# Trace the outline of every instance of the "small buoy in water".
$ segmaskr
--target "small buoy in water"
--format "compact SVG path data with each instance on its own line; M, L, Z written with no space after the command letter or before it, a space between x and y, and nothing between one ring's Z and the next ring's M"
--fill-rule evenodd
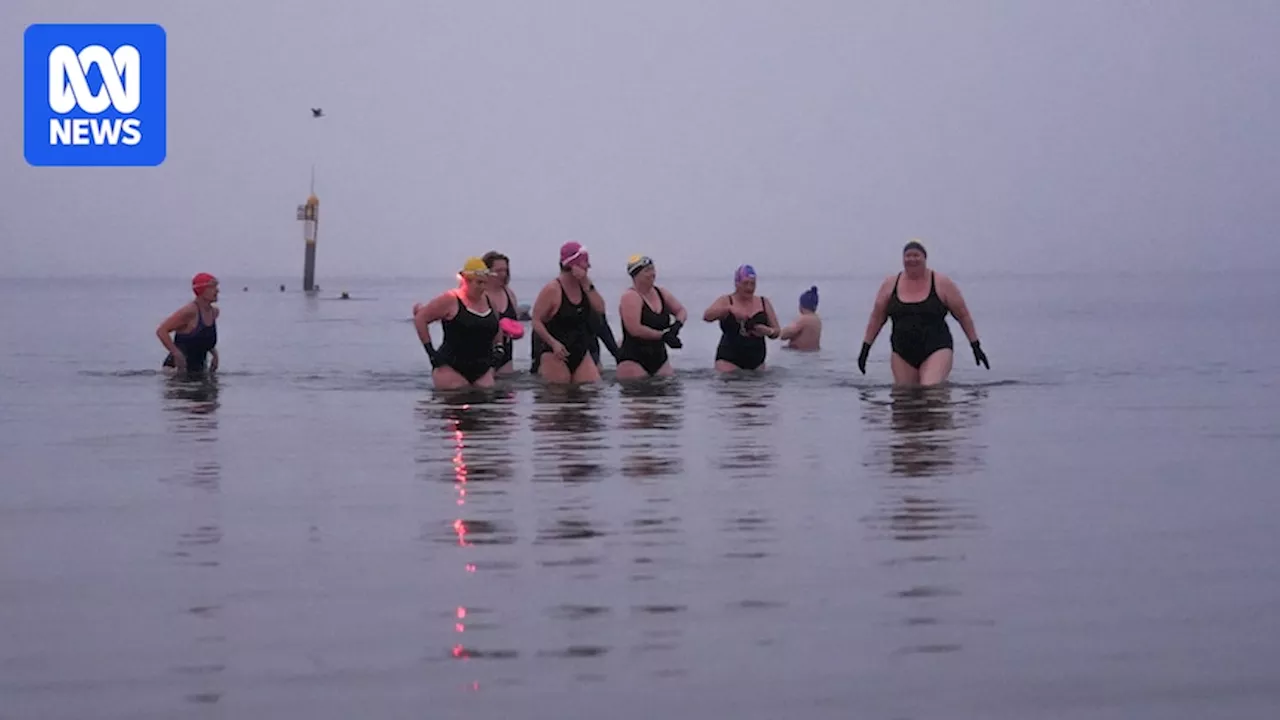
M282 292L284 292L286 288L284 284L282 284L279 286L279 290Z
M243 289L244 292L248 292L249 290L248 286L245 286Z
M341 294L341 299L349 299L349 295L348 292L344 291Z

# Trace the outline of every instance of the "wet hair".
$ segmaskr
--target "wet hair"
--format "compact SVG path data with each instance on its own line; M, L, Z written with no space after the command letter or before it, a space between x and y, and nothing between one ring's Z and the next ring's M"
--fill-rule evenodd
M928 253L922 243L916 240L912 240L905 245L903 249L903 254L913 249L918 251L927 258Z
M481 258L487 268L492 269L498 261L506 261L509 265L510 261L509 258L504 254L497 251L489 251Z

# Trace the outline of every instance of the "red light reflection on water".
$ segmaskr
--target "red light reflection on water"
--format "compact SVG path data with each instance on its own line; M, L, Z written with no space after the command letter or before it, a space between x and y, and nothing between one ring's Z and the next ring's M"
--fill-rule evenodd
M466 502L467 465L464 457L465 443L465 434L458 426L458 421L454 420L454 451L453 460L455 483L457 493L456 506L463 507ZM453 528L457 536L459 547L469 547L473 546L465 539L468 531L464 518L458 517L453 523ZM464 621L467 615L467 608L460 605L456 607L454 629L456 633L464 633L466 629ZM470 653L460 641L452 647L452 656L465 662L470 658ZM468 575L476 572L476 565L469 562L463 566ZM471 691L479 691L479 681L472 681L466 688ZM463 406L463 411L467 410L470 406Z

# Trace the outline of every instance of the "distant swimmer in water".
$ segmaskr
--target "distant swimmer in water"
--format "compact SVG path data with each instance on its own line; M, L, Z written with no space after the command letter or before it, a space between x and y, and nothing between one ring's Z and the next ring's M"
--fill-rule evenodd
M468 258L459 274L460 288L447 291L425 304L414 306L414 325L433 366L432 377L434 386L442 390L471 386L488 388L494 385L493 359L496 345L501 345L500 317L490 304L485 291L489 271L481 258ZM443 331L443 339L438 349L433 349L428 325L440 321Z
M498 310L499 317L519 321L518 306L516 296L509 288L510 270L509 259L506 255L496 251L490 251L481 258L491 274L486 289L486 295L492 307ZM493 359L493 365L498 376L514 372L514 339L504 335L503 342L498 346Z
M757 276L752 265L742 265L734 273L735 292L718 297L704 313L704 322L719 322L722 333L715 357L715 370L728 373L738 369L765 369L766 338L774 339L780 335L779 324L771 303L767 297L755 295Z
M656 271L652 258L636 255L628 259L627 272L633 279L633 286L623 292L619 306L623 338L617 357L617 378L624 379L674 375L674 371L668 359L667 347L677 349L683 346L679 333L687 317L687 311L674 295L655 285Z
M532 312L532 327L542 342L537 363L537 373L547 381L561 383L582 383L600 381L599 369L590 352L596 330L592 314L604 315L604 300L588 276L590 264L588 251L577 242L567 242L560 249L560 271L557 277L545 285L536 298Z
M174 368L176 372L203 372L206 368L206 357L208 357L208 372L217 371L219 363L216 322L220 311L213 304L218 299L218 279L207 273L199 273L193 277L191 286L196 298L178 309L158 326L156 334L162 344L169 352L163 363L163 367Z
M817 312L818 300L818 288L812 285L810 289L801 294L799 301L799 316L789 325L783 328L780 334L780 339L789 341L786 348L807 351L820 349L820 341L822 329L822 321Z
M884 324L891 319L891 368L895 385L937 385L948 380L953 364L953 338L946 319L948 312L958 320L972 348L976 364L990 368L988 359L980 344L974 322L959 288L950 278L927 268L927 251L921 242L913 240L903 247L903 272L885 279L879 289L871 312L858 362L859 369L864 375L870 350Z

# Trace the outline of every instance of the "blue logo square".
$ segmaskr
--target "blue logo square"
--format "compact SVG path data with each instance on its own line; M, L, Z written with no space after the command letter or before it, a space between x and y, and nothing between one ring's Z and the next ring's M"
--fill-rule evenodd
M166 32L159 24L32 24L24 33L24 155L31 166L159 166L167 155L166 90Z

